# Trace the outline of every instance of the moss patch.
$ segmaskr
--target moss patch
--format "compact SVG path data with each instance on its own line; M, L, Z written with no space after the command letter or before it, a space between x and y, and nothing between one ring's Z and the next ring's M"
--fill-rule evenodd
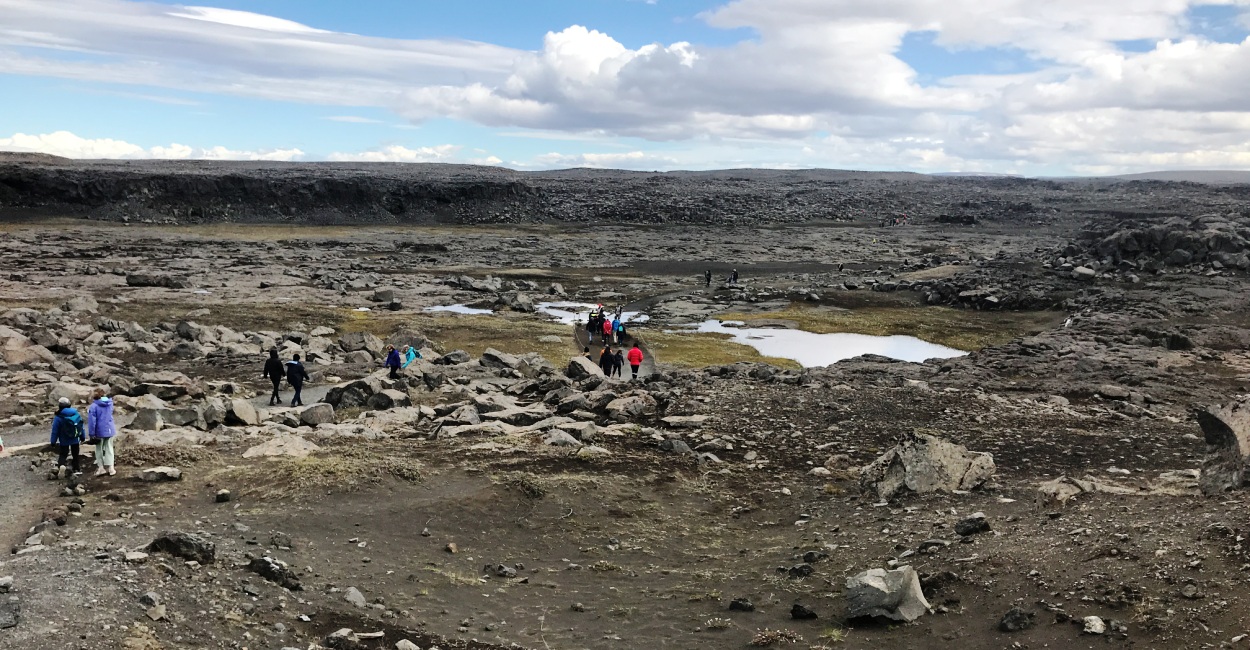
M788 359L762 356L751 346L730 342L731 335L704 333L677 333L649 332L643 337L659 362L696 368L740 362L767 363L785 368L798 369L802 366L798 362Z
M1065 316L1056 312L985 312L954 309L946 307L868 307L851 310L834 310L794 303L785 309L761 313L728 313L717 315L720 319L744 321L749 325L763 321L787 320L796 323L799 329L817 333L851 333L879 336L906 335L957 349L970 351L1003 344L1021 336L1033 334L1057 326Z

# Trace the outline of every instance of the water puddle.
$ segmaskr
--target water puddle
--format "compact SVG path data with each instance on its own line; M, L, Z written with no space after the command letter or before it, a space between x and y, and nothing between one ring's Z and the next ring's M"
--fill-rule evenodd
M463 304L427 307L422 311L431 312L447 312L468 315L486 315L495 313L490 309L482 309L469 307Z
M868 354L872 354L909 362L920 362L935 358L944 359L965 356L967 352L928 342L909 336L875 336L845 333L819 334L800 330L741 327L742 322L710 320L684 331L692 331L730 335L733 342L754 347L761 355L795 360L805 367L822 367L844 360Z
M568 302L546 302L535 305L538 311L554 319L563 324L585 324L589 311L597 305L584 303ZM621 320L626 323L643 323L649 320L648 316L639 312L623 311ZM609 311L609 315L613 314Z

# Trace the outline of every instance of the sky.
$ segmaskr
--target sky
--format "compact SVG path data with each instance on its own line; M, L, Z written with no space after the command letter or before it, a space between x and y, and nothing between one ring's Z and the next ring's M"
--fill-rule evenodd
M656 170L754 167L983 172L1040 176L1116 174L1167 169L1250 169L1250 0L495 0L204 0L209 6L123 0L0 0L0 150L43 152L75 158L434 162L499 165L522 170L586 167Z

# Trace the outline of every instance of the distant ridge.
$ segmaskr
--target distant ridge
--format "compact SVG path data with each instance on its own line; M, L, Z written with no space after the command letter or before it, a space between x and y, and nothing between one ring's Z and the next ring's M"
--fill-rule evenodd
M1190 171L1160 171L1102 177L1111 180L1138 181L1191 182L1209 184L1241 184L1250 183L1250 171L1242 170L1194 170Z

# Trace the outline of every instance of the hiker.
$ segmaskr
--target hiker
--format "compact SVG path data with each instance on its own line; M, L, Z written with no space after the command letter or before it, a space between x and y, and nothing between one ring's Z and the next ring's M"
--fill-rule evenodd
M619 313L611 323L611 325L613 336L613 343L618 344L620 343L621 322Z
M286 363L286 372L287 380L294 390L291 406L302 406L301 393L304 382L311 379L301 361L300 363L300 354L294 354L292 360Z
M601 317L601 327L605 345L607 344L613 331L611 322L605 317Z
M632 378L637 379L639 376L639 369L644 357L642 352L639 346L636 343L629 352L627 356L628 361L631 367L632 374Z
M713 275L711 269L706 270L704 275L705 279L705 287L710 287Z
M613 356L609 346L605 345L601 353L598 364L605 377L611 377L612 362Z
M402 362L399 354L392 345L387 345L387 355L384 364L390 370L389 375L389 379L396 379L398 376L398 370L400 369Z
M625 360L621 349L619 347L613 356L612 374L616 377L621 377L622 370Z
M588 313L586 328L588 333L588 342L593 342L596 327L595 312L593 309Z
M418 359L423 358L419 351L417 351L415 347L407 345L403 347L403 356L404 360L401 368L405 369Z
M583 356L588 360L593 360L591 350L592 349L588 346L584 348L584 352Z
M730 277L730 284L736 286L738 282L739 276L737 269L732 269Z
M88 410L86 433L91 444L95 445L95 458L98 468L94 476L115 475L113 441L116 434L113 413L114 404L103 388L98 388L93 391L93 401ZM271 360L276 360L276 356Z
M66 468L67 457L72 456L72 470L74 475L80 475L80 444L86 440L84 421L78 411L72 407L69 398L61 397L58 402L58 409L53 419L50 440L50 444L59 447L58 464L58 477L63 479Z
M263 377L271 380L273 387L273 391L270 400L270 405L281 404L280 391L281 382L284 376L284 372L283 365L279 358L279 353L277 347L270 349L270 355L265 364L263 373Z

